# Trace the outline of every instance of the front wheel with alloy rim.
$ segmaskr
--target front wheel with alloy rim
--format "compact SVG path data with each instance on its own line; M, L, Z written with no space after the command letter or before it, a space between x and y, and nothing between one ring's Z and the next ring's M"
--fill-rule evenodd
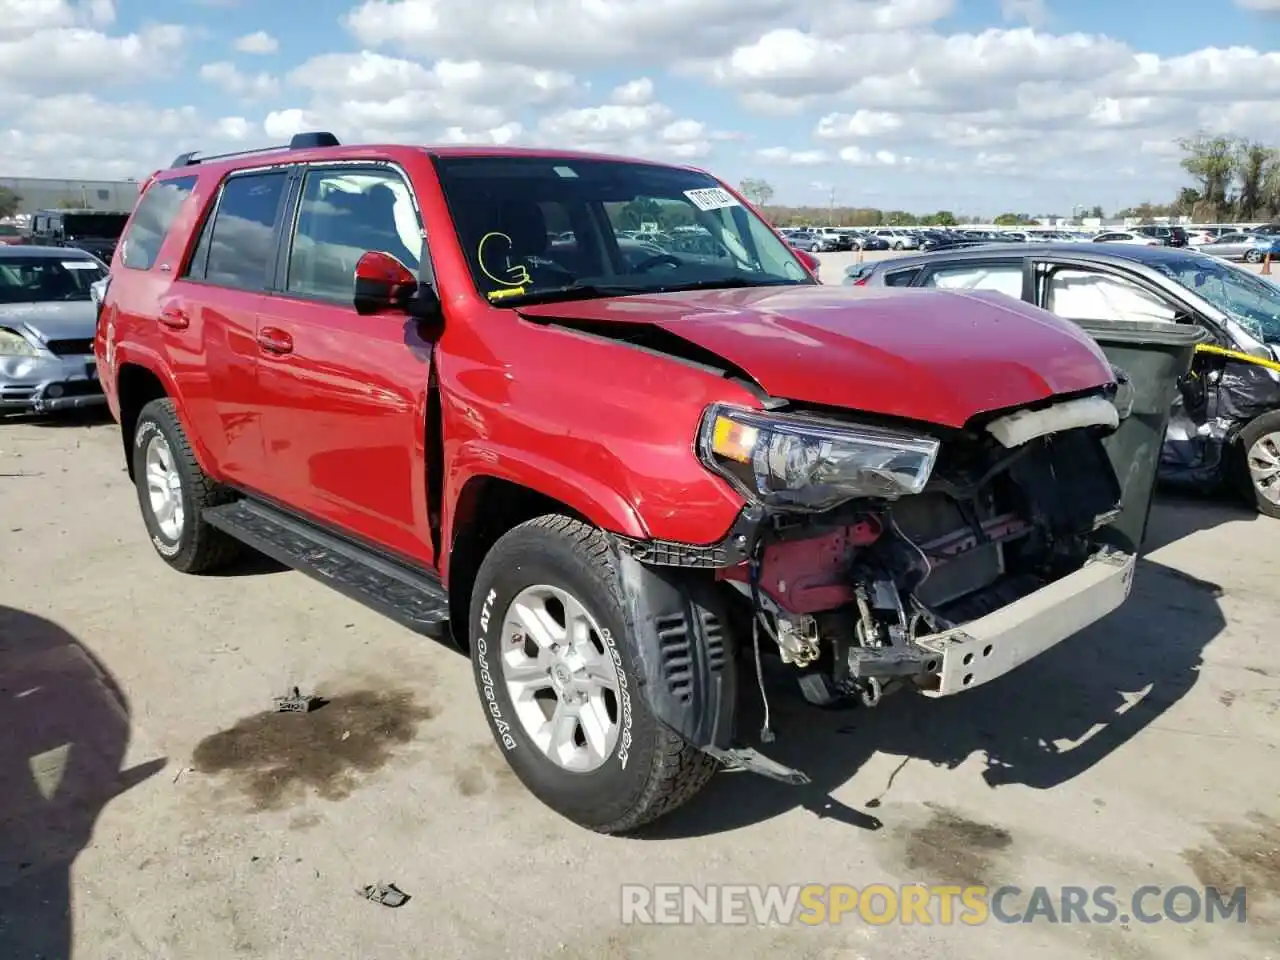
M1259 512L1269 517L1280 518L1280 412L1273 411L1255 418L1239 434L1239 448L1243 462L1240 479Z
M515 774L540 801L577 824L602 833L623 833L655 820L691 799L709 780L719 764L688 744L654 717L641 690L641 658L624 612L621 585L605 534L586 524L566 516L548 515L521 524L503 536L488 553L478 572L471 607L471 653L477 687L497 744Z
M152 543L157 552L170 566L187 573L202 573L220 566L234 558L239 552L239 543L211 526L201 517L205 508L229 502L231 495L216 484L205 474L195 457L171 399L165 398L149 402L140 412L133 435L132 462L140 509Z

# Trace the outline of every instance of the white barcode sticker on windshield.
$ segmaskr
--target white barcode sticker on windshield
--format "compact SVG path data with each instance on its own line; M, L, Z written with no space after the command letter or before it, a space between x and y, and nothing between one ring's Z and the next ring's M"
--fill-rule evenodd
M684 191L685 196L699 209L703 211L709 211L740 206L739 202L727 191L721 188L703 188Z
M71 270L98 270L98 266L95 262L87 260L74 260L72 261L62 261L61 266L66 269Z

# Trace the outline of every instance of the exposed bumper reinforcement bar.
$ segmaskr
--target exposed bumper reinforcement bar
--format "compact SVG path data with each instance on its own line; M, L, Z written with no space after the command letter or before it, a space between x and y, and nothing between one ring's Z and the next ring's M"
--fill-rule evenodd
M931 697L947 696L977 687L1012 670L1106 616L1123 604L1131 590L1136 560L1135 556L1108 548L1094 555L1082 568L990 614L965 624L961 627L916 639L916 645L941 658L935 684L920 691Z

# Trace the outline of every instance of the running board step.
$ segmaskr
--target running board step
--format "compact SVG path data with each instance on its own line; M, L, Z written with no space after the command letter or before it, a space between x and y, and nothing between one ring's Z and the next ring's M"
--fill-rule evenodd
M428 574L385 557L266 504L249 498L204 510L203 517L211 525L273 559L329 585L345 595L421 633L436 638L444 637L449 618L447 595L441 583Z

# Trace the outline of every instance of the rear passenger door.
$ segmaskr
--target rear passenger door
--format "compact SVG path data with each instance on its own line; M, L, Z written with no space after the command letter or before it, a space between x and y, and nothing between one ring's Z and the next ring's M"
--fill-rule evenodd
M227 480L250 489L261 489L270 481L263 456L260 428L262 401L257 382L257 319L271 275L286 192L288 167L276 167L236 172L225 178L205 211L196 243L165 299L159 305L159 324L167 346L171 367L183 393L189 419L198 435L207 440L219 472Z
M416 273L424 250L422 220L408 178L391 165L317 165L298 170L289 224L284 236L272 295L258 308L257 329L261 426L270 483L263 490L314 520L350 531L366 542L417 562L432 563L425 464L426 405L433 343L423 338L419 323L401 312L362 316L353 308L354 270L359 257L370 250L390 253Z

